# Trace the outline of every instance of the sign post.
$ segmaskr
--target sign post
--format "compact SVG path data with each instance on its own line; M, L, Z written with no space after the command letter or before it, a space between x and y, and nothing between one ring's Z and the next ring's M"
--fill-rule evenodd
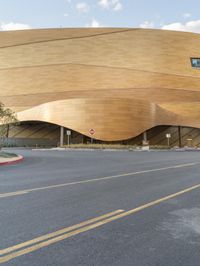
M168 133L166 135L168 147L170 146L170 141L171 135L172 134Z
M90 130L89 128L89 132L91 136L91 140L91 144L93 144L93 137L92 137L95 133L95 131L92 127Z
M71 131L69 130L66 131L67 137L67 144L69 148L70 145L70 141Z

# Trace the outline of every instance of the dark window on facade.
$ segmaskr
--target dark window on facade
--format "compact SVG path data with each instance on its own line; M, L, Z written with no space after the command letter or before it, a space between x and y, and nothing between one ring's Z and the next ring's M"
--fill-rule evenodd
M193 68L199 68L200 70L200 58L191 58L191 63Z

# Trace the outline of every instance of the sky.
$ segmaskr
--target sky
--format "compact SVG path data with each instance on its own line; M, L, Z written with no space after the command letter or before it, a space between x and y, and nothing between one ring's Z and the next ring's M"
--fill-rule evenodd
M187 31L200 33L200 0L0 0L0 31L24 29L72 27L118 27L141 28L152 28Z

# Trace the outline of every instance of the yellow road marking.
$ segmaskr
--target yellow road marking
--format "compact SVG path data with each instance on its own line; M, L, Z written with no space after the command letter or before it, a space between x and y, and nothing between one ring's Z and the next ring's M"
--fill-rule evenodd
M41 236L28 241L24 242L20 244L15 245L11 247L0 250L0 255L3 255L7 253L12 252L18 249L43 241L48 239L65 233L79 228L95 222L97 222L103 219L105 219L114 215L124 212L125 211L120 209L97 217L91 219L80 223L63 229L56 231L52 233Z
M10 197L13 196L20 195L42 190L52 189L69 186L75 185L88 183L101 181L104 180L114 179L116 178L129 176L143 174L153 172L163 171L171 169L181 168L193 166L199 164L200 164L200 162L193 162L195 163L191 163L176 165L167 167L151 169L134 172L127 173L123 174L114 175L110 176L97 178L84 180L75 182L65 183L54 185L29 189L18 191L13 192L5 193L0 194L0 198Z
M11 260L15 258L37 250L50 245L54 243L56 243L68 238L76 235L96 228L108 223L135 213L150 207L156 205L165 201L181 195L191 191L195 189L200 188L200 184L196 185L188 188L178 192L156 200L143 205L128 211L124 212L122 211L124 210L119 210L117 211L122 213L120 213L115 215L101 220L95 223L87 225L75 230L55 237L51 238L46 241L41 242L21 250L14 252L11 253L4 256L0 257L0 264ZM25 242L15 246L5 249L8 253L9 252L17 249L14 247L18 246L17 250L18 249L27 243L27 242ZM32 243L30 242L34 240L30 240L29 243ZM52 233L48 235L52 235L54 233Z

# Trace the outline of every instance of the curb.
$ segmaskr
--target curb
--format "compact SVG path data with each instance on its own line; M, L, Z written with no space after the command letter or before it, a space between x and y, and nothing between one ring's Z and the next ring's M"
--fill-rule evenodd
M0 162L0 166L7 165L16 164L22 162L24 159L24 157L20 155L17 157L19 158L11 161Z

